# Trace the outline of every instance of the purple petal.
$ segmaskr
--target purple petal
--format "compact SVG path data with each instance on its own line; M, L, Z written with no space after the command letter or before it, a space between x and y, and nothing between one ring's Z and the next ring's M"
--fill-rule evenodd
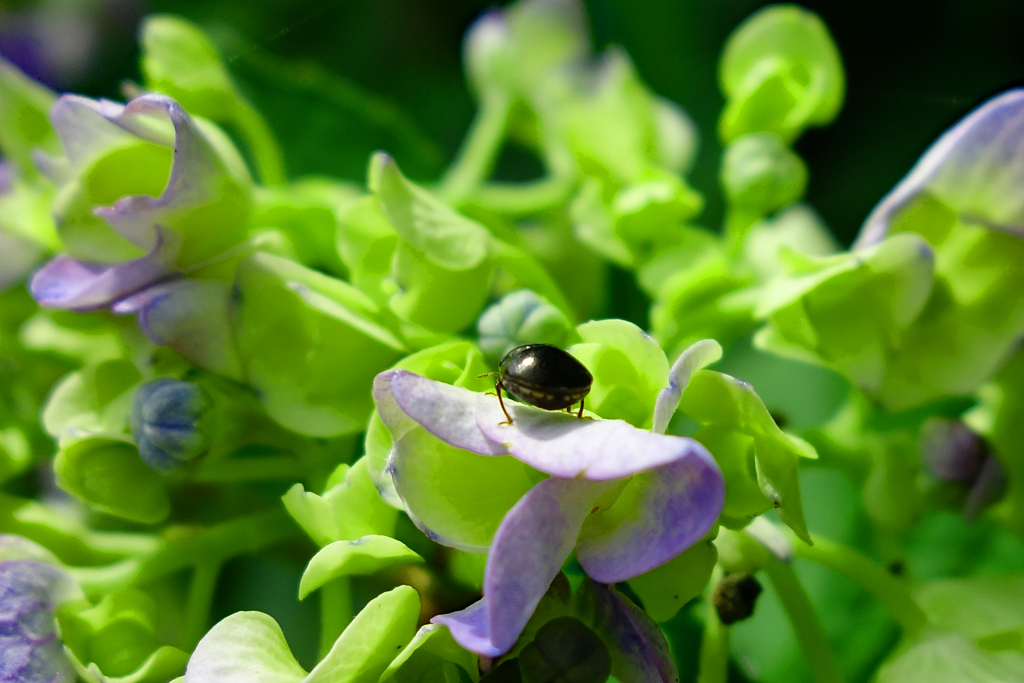
M74 594L76 588L65 572L55 566L32 560L9 560L0 563L0 680L28 683L72 683L76 680L73 669L65 656L55 628L54 609L58 604Z
M689 442L685 455L671 464L635 475L613 505L606 511L589 517L583 526L577 550L577 558L589 576L602 583L612 584L634 578L674 558L703 537L716 521L723 508L725 496L725 483L719 467L710 454L696 441L684 439Z
M137 313L141 328L148 338L156 344L173 348L198 366L238 380L242 380L242 371L229 322L230 287L227 283L211 280L180 279L151 287L119 301L111 307L116 314Z
M876 207L868 217L854 245L854 249L862 249L882 240L888 232L890 220L898 211L923 192L930 192L967 220L1017 234L1024 234L1024 197L1019 189L1024 186L1024 89L1014 89L990 100L969 114L940 137L925 153L909 173Z
M672 416L678 407L683 392L695 372L721 359L722 349L718 342L711 339L697 341L687 348L677 359L670 369L668 379L669 385L659 392L655 405L652 431L657 434L665 434Z
M195 209L216 199L222 189L225 173L224 167L213 146L199 130L195 123L177 102L167 96L151 94L134 99L122 109L110 108L105 114L113 123L137 136L162 144L168 142L141 115L168 116L174 128L174 160L169 181L159 199L144 195L125 197L117 201L113 207L95 209L94 213L103 218L116 230L134 243L144 248L150 248L155 239L157 225L168 221L176 214ZM205 240L210 240L210 236L199 236Z
M679 683L679 673L664 635L656 623L642 610L612 587L586 580L580 592L580 608L589 618L591 625L608 646L612 659L612 674L621 681L636 681L668 683Z
M68 256L57 256L36 272L30 283L30 291L41 306L81 311L102 308L116 300L141 289L171 274L179 251L180 241L175 235L159 230L157 242L150 253L144 257L115 265L100 265L81 262Z
M392 372L389 387L375 385L375 396L379 406L389 398L384 394L389 392L398 408L406 415L443 441L458 448L482 455L506 455L507 451L484 435L478 426L475 411L478 394L462 388L431 380L404 370ZM387 425L388 419L382 411L382 417Z
M476 419L481 432L489 439L500 444L514 457L540 471L560 478L583 478L595 481L619 479L673 462L687 455L692 443L688 438L661 435L638 429L623 420L583 420L565 413L546 411L507 400L505 405L513 419L513 425L502 424L505 418L495 396L477 394Z
M550 478L536 485L506 515L493 540L485 571L483 600L461 612L435 617L433 621L447 625L459 645L483 655L493 657L507 652L515 643L540 600L574 548L581 526L599 498L614 485L583 480Z
M50 115L54 128L61 141L68 162L72 168L78 168L90 162L95 156L132 139L132 135L111 121L123 111L123 106L106 100L95 100L75 95L62 95L52 108Z

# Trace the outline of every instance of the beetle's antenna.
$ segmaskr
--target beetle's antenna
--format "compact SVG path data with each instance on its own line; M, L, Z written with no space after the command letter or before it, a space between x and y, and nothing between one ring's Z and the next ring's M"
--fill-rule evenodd
M488 372L490 373L485 373L477 376L476 378L479 379L485 378L490 376L494 376L499 374L499 372Z

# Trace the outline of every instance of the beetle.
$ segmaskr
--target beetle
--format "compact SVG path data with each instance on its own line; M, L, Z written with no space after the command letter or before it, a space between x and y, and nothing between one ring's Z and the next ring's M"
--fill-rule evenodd
M507 421L502 423L511 425L513 421L505 407L502 397L502 389L522 402L547 410L566 410L571 413L572 404L580 402L577 418L582 418L585 397L591 390L593 377L586 367L566 351L550 344L527 344L512 349L500 360L498 371L484 374L478 377L497 376L495 387L499 403Z

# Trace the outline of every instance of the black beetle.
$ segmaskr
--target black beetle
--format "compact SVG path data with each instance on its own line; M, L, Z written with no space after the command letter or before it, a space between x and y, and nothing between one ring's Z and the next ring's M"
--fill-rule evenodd
M525 403L547 410L567 409L570 413L572 404L581 403L576 417L582 417L585 396L590 392L593 378L585 366L564 350L548 344L528 344L512 349L502 358L497 372L484 374L479 377L498 375L495 386L499 403L509 425L513 422L504 405L501 392L505 391Z

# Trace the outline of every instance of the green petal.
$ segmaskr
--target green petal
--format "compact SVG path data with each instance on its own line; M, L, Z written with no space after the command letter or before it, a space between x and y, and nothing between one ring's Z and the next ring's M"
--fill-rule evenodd
M299 588L299 598L303 599L310 593L334 579L346 576L372 574L391 565L418 562L422 562L423 558L399 541L386 536L370 535L351 541L337 541L326 546L313 557L304 571Z
M367 604L353 620L337 640L325 659L318 664L303 681L303 683L359 683L377 681L395 657L414 637L420 610L420 601L416 590L408 586L400 586L378 596Z
M0 152L17 164L20 172L30 178L36 176L36 167L32 160L32 150L39 148L52 153L59 149L59 141L49 121L49 111L57 96L45 87L29 78L5 59L0 58Z
M702 370L694 374L682 398L679 410L705 425L719 425L739 431L752 438L757 482L762 493L779 510L780 518L802 538L810 542L803 515L797 476L798 457L818 458L814 448L800 439L781 431L760 399L749 384L724 374L706 370ZM720 462L724 472L731 469L729 457ZM729 488L735 485L727 476L727 511L729 508ZM710 444L709 449L718 460L718 454ZM752 499L744 495L745 504Z
M447 627L437 624L427 624L420 628L413 639L394 660L380 677L380 683L393 680L397 683L416 683L437 680L444 680L444 668L453 664L461 668L472 682L479 680L479 663L476 655L460 647L453 639Z
M322 497L305 491L301 484L294 485L282 499L289 513L315 542L322 547L337 541L353 541L365 536L393 534L397 518L397 511L383 501L368 471L366 458L361 458L354 466L341 465L333 474Z
M668 562L646 573L629 580L629 585L641 599L648 615L656 622L664 622L670 619L690 600L702 594L709 580L718 555L715 545L709 542L700 542Z
M62 440L54 465L58 485L99 511L144 524L152 524L162 521L170 513L170 503L161 477L143 463L134 444L113 438L86 438L75 440Z
M402 342L380 322L383 317L374 303L350 285L305 268L289 260L262 252L247 257L238 267L233 308L237 343L247 379L272 417L287 428L312 436L334 436L362 431L373 407L370 389L374 375L392 364L404 349Z
M184 678L185 683L252 683L257 680L277 683L298 683L306 677L306 673L297 663L277 622L271 616L258 612L238 612L220 621L200 641L190 659Z
M127 360L117 359L91 365L64 378L56 387L48 400L42 416L43 424L48 433L55 438L86 433L102 433L113 434L124 433L131 410L132 396L131 389L142 380L141 374L133 363Z
M633 324L622 320L604 320L585 323L576 328L584 343L570 347L569 352L582 362L594 376L594 383L586 401L588 408L606 419L623 419L640 428L650 428L657 395L667 384L669 367L667 359L655 340Z

